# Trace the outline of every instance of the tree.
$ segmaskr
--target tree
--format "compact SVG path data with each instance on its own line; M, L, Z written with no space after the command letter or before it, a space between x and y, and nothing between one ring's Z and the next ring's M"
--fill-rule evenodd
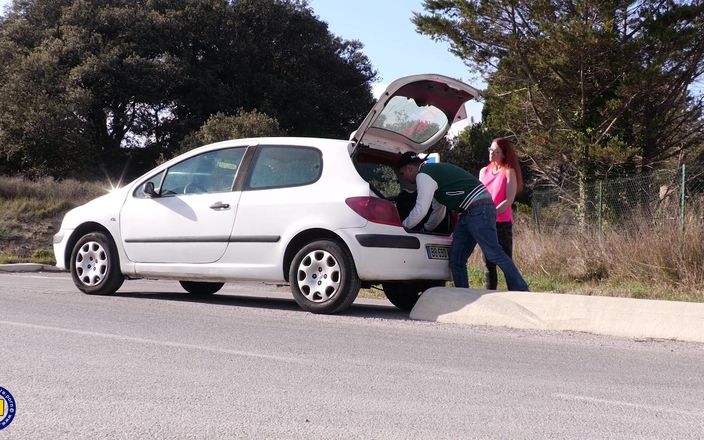
M124 170L126 162L141 169L128 171L130 175L149 167L161 155L175 150L186 135L198 129L214 113L230 114L257 109L276 119L287 132L295 135L348 136L373 104L370 83L376 75L358 42L343 40L331 34L303 0L153 0L136 2L132 0L15 0L6 16L0 20L0 138L0 172L20 171L32 175L68 176L90 172L115 174Z
M123 164L137 147L165 146L170 135L160 128L170 118L169 79L175 75L161 44L165 39L159 17L144 7L136 6L134 2L116 0L100 3L83 0L67 1L27 0L13 2L9 15L4 18L0 32L0 55L6 62L0 71L3 80L0 92L0 146L5 157L5 171L14 170L32 175L43 174L62 176L88 173L93 174L116 172L114 164Z
M443 161L455 164L477 175L480 169L488 163L488 149L493 139L501 136L505 133L489 128L484 122L478 122L468 126L449 142L445 143L442 147L436 150L440 155Z
M279 125L277 120L255 110L250 112L246 112L240 109L235 116L228 116L221 113L217 113L211 116L199 130L187 136L182 142L178 154L182 153L197 147L216 142L232 139L266 136L280 136L284 134Z
M515 134L524 153L531 159L534 170L548 182L561 187L567 181L578 181L582 189L579 203L587 210L590 195L585 188L592 179L622 170L647 172L664 161L701 143L703 100L690 96L689 87L704 71L704 40L700 36L704 18L704 6L700 1L684 2L643 0L635 2L574 0L562 1L503 1L425 0L426 14L416 14L414 21L420 32L449 41L454 53L487 77L489 86L487 90L488 126Z

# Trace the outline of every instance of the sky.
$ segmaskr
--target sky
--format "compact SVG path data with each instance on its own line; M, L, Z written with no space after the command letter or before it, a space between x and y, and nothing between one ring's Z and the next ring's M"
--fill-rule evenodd
M473 75L458 57L450 53L448 43L434 41L428 36L418 34L411 20L414 12L423 12L422 0L309 0L309 4L317 16L328 25L330 32L345 39L355 39L361 41L364 46L362 51L369 59L379 76L377 83L372 88L377 97L389 83L398 78L409 75L425 73L437 73L458 79L481 90L485 84L477 79L479 75ZM481 119L481 104L473 101L467 105L467 115L477 121ZM0 0L1 11L11 0Z
M330 32L345 39L355 39L361 41L364 46L362 52L369 58L372 65L379 73L379 81L374 87L375 96L379 95L390 82L404 76L423 73L437 73L458 79L480 90L487 85L477 79L478 75L472 73L461 60L450 52L448 43L440 41L433 41L430 37L417 33L411 20L414 12L424 12L421 0L308 0L309 5L321 20L327 22ZM467 105L467 115L477 121L481 119L481 104L473 101Z

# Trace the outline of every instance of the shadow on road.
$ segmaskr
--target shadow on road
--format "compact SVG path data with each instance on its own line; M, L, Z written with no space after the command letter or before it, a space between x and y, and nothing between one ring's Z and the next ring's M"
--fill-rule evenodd
M235 294L226 292L205 296L187 293L173 292L137 291L119 291L112 296L128 298L197 303L252 308L283 310L304 313L308 313L300 308L292 298L284 298L266 297L241 294ZM382 305L353 303L352 307L336 315L343 316L397 320L409 320L409 313L400 310L390 305Z

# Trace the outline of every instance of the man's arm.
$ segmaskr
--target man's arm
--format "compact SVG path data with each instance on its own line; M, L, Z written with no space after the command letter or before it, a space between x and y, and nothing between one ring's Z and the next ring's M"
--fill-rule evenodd
M437 201L438 200L433 199L431 204L432 210L431 214L428 219L425 223L423 227L426 231L432 231L444 220L446 212L446 207Z
M433 200L434 192L438 189L438 184L428 175L424 173L419 173L416 177L417 196L415 205L408 216L403 222L403 226L408 229L415 227L426 215L430 207Z

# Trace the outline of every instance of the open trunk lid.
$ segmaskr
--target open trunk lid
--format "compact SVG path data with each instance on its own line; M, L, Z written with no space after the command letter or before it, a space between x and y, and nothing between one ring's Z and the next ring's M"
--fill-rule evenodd
M352 148L351 153L361 145L380 150L398 153L409 151L420 153L425 151L446 135L452 124L467 118L464 103L480 95L478 90L457 80L437 74L425 74L404 77L392 82L382 94L377 102L358 128L351 136Z

